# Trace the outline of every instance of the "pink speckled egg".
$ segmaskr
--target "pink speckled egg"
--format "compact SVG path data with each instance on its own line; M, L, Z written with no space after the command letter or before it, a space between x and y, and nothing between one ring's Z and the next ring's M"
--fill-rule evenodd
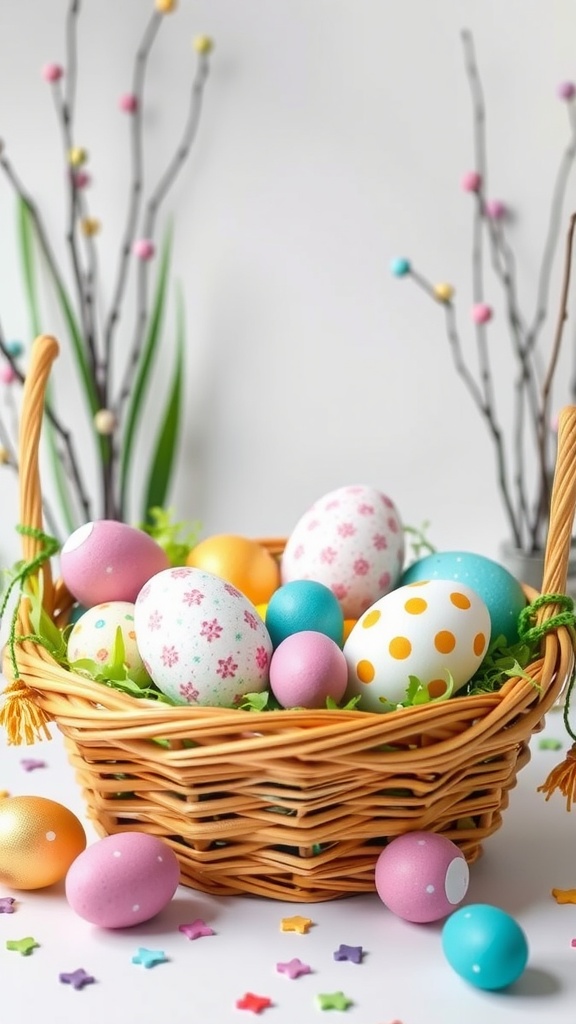
M65 886L66 897L70 906L80 917L99 927L112 929L129 927L148 920L160 912L171 900L179 883L180 870L178 859L170 847L161 840L146 833L131 831L108 836L90 845L73 862L66 875Z
M170 561L163 549L143 531L129 525L111 520L98 520L85 524L70 535L62 548L60 559L61 574L66 587L79 603L88 608L104 602L117 601L134 602L141 588L154 574L168 567Z
M278 701L283 707L326 708L326 701L329 696L337 703L341 700L347 687L348 673L347 663L342 651L332 638L325 634L309 630L295 633L285 638L276 649L270 662L270 688Z
M263 692L268 684L272 643L266 627L252 603L232 584L213 574L194 567L176 567L159 572L144 585L135 602L135 619L136 641L146 668L157 687L175 702L181 704L228 707L238 706L248 692Z
M375 872L375 885L382 902L396 915L408 921L422 923L439 920L447 916L460 904L467 892L469 880L469 868L462 852L451 840L440 834L423 831L417 831L404 834L392 840L381 853L377 861Z
M404 553L404 532L398 512L391 498L373 487L357 485L340 488L318 499L296 524L287 542L281 561L281 575L283 584L300 579L314 580L330 588L339 601L345 618L356 619L379 598L386 594L395 586L403 567Z

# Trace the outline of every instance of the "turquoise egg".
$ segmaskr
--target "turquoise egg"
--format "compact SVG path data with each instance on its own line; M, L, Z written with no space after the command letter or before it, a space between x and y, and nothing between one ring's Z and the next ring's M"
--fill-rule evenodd
M458 909L446 921L442 930L442 948L448 962L458 975L476 987L485 990L497 990L505 988L517 980L525 970L529 953L528 944L524 931L513 917L498 907L487 904L472 904Z
M275 650L285 638L300 631L313 631L325 634L341 647L343 642L343 632L344 624L342 608L334 593L326 586L318 581L306 580L293 580L283 585L272 594L266 610L265 624Z
M526 606L527 600L520 582L506 569L498 563L482 555L464 551L437 552L421 559L409 566L403 574L399 582L399 586L422 581L436 579L454 580L469 586L482 598L489 611L491 623L491 641L501 635L505 636L508 644L512 645L518 641L517 625L520 612Z

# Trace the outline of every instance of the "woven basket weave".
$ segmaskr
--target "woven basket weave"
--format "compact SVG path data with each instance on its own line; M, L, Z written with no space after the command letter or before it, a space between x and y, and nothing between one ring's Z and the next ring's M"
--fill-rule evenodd
M88 815L101 835L128 830L145 831L164 838L180 858L182 883L215 894L250 894L292 901L312 902L373 890L375 861L387 839L410 830L425 829L441 832L460 846L469 862L476 860L484 840L499 828L518 771L529 759L528 741L559 696L573 669L574 654L570 631L564 626L550 629L543 638L540 656L526 669L529 678L509 679L499 692L463 697L383 714L339 710L251 712L213 708L174 707L130 697L64 669L41 646L27 639L16 646L18 671L27 695L64 734L69 758L83 792ZM562 594L565 588L576 493L576 408L562 411L543 588L546 594ZM20 459L21 523L38 528L42 525L38 454L45 386L59 345L45 335L35 341L23 401ZM42 567L45 608L57 625L65 622L71 600L61 581L53 582L48 563ZM538 609L536 624L544 624L561 609L554 602ZM32 559L40 552L39 540L23 537L24 559ZM31 633L26 601L20 602L18 633ZM283 542L260 541L279 555ZM14 674L8 656L3 667L9 682Z

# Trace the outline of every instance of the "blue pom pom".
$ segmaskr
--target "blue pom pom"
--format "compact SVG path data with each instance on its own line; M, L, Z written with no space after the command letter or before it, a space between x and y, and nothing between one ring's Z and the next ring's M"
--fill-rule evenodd
M24 351L24 346L22 342L18 340L11 340L7 341L5 346L10 355L14 358L16 358L22 355Z
M392 260L390 268L393 275L397 277L403 277L410 273L411 268L410 261L405 258L396 258Z

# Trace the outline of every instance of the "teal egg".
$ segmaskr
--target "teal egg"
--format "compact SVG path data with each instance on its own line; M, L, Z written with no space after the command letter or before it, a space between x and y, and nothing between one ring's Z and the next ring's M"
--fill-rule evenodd
M457 551L453 552L437 552L419 560L408 567L399 581L399 586L422 581L437 579L454 580L467 585L481 597L488 608L491 624L491 640L503 635L510 646L518 641L518 618L522 609L526 606L527 600L520 582L506 569L498 563L484 556L470 552Z
M458 909L448 919L442 928L442 948L448 963L462 978L479 989L488 990L500 990L514 983L525 970L529 953L528 944L524 931L513 917L498 907L487 904L472 904Z
M341 605L332 591L322 583L310 580L293 580L283 585L272 594L266 610L265 624L275 650L285 638L300 631L313 631L325 634L342 647L344 622Z

